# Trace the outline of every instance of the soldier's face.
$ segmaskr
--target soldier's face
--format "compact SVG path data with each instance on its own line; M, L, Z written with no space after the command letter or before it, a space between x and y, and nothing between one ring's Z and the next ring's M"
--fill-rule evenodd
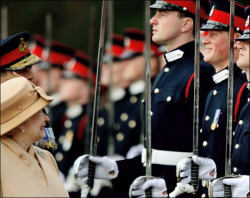
M228 66L229 50L229 36L227 31L216 31L210 30L209 29L208 34L203 41L204 46L205 44L204 57L204 61L205 61L215 66L216 67L224 67Z
M174 45L175 46L178 40L181 33L181 29L183 21L183 19L179 18L179 13L176 11L157 10L155 15L151 18L150 23L152 26L152 40L156 43L160 45L163 45L174 46L171 48L175 48Z
M250 40L245 40L247 41L240 41L237 47L239 50L239 56L237 61L237 65L242 69L245 71L248 71L249 69L249 63L250 59L249 55L250 51L249 50Z

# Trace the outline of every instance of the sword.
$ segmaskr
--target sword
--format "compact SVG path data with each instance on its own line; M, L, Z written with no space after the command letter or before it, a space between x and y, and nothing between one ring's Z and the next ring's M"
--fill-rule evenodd
M102 5L102 15L100 28L99 45L98 50L98 54L96 80L95 94L93 110L92 126L91 135L91 137L90 156L95 156L97 153L97 123L99 111L100 93L101 72L102 70L102 60L103 52L104 40L106 23L107 7L107 0L103 0ZM90 161L89 162L88 178L87 183L90 189L92 189L93 188L95 171L95 163L94 163Z
M199 98L200 78L200 50L200 29L199 31L200 23L200 0L196 0L196 6L195 25L196 23L195 32L195 51L194 72L194 101L193 122L193 155L198 155L199 153ZM192 161L191 170L191 184L193 187L195 191L197 191L199 186L199 176L198 178L199 172L199 166Z
M146 113L145 111L146 119L146 178L148 178L152 177L152 172L151 157L152 153L151 146L151 70L150 61L151 53L150 44L151 40L150 35L150 23L149 25L150 17L150 1L145 1L145 65L146 69L145 76L146 84L145 95L146 101L145 99L146 109ZM146 197L152 197L152 189L150 188L148 189L145 191Z
M231 176L231 152L232 140L233 120L233 88L234 82L233 84L234 72L234 28L235 4L235 0L231 0L230 3L230 27L229 31L230 35L229 46L230 51L229 56L229 72L228 83L227 104L227 122L226 139L226 143L225 162L225 176ZM225 185L224 186L224 197L228 197L228 198L232 196L231 191L231 186Z

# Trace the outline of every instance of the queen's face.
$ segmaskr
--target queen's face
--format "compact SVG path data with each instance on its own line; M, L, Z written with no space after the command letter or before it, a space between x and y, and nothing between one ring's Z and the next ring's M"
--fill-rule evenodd
M42 110L41 110L35 114L24 122L24 123L20 125L25 128L25 133L23 133L26 137L27 135L27 140L29 140L33 143L34 143L39 140L45 137L45 133L44 131L46 124L49 120L49 117L42 112Z

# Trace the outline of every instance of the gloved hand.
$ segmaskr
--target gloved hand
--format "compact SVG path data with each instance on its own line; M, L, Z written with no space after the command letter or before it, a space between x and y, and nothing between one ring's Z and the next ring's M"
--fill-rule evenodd
M221 178L213 180L209 186L209 197L224 197L224 187L223 180L224 179Z
M168 197L167 189L166 184L164 179L160 178L153 177L148 179L149 178L145 176L141 176L141 177L136 178L133 182L130 187L129 194L130 197L146 197L145 193L146 189L151 188L152 193L152 197Z
M78 157L74 164L74 171L75 177L79 185L80 185L79 182L81 182L86 185L88 177L88 168L89 160L95 163L96 164L95 171L95 179L105 179L109 180L113 179L117 177L119 172L118 169L118 167L115 161L107 157L96 157L87 155L83 155L83 156Z
M180 183L180 181L175 188L175 190L169 194L169 197L171 198L176 197L184 193L192 193L197 192L193 189L195 188L189 184Z
M180 161L177 165L176 172L176 176L181 178L181 183L183 183L187 184L191 182L191 169L192 159L198 166L199 164L199 179L210 180L214 179L217 175L215 162L211 159L207 158L199 157L195 155L191 157L193 158L185 158Z
M227 185L231 185L232 197L246 197L250 190L249 189L249 179L250 179L248 175L244 175L236 178L229 178L223 179L223 183Z
M130 159L135 157L141 154L142 154L142 153L144 146L143 144L137 144L139 145L132 146L129 150L126 155L126 159Z

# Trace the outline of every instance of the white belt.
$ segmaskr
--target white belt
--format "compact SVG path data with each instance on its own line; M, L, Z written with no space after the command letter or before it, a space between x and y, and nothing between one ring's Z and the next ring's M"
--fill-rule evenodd
M154 164L165 165L176 166L179 161L184 158L190 157L194 154L191 152L182 152L170 151L158 150L152 149L152 158L151 163ZM146 163L146 150L145 147L142 153L142 156L141 161L145 167Z

